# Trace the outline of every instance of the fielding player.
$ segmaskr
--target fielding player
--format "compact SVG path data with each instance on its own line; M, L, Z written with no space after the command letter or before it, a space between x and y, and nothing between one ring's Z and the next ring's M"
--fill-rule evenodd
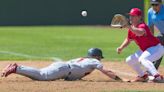
M142 20L142 14L141 10L137 8L132 8L129 14L130 16L130 21L131 25L127 26L128 28L128 35L125 39L121 46L117 48L117 52L120 53L121 53L122 50L129 45L131 41L135 41L135 43L139 46L140 50L139 50L135 53L126 58L126 61L130 67L131 66L138 74L138 77L134 80L131 81L141 82L149 80L148 79L148 75L143 69L141 65L143 65L147 70L149 72L154 76L154 82L159 82L163 81L163 76L159 74L159 73L155 67L152 62L157 60L162 56L164 55L164 48L160 43L158 39L152 35L148 27Z
M13 73L25 76L35 80L45 81L61 79L72 81L73 80L79 80L81 79L92 72L93 70L97 69L102 72L102 73L115 80L122 81L122 79L120 78L111 71L104 69L103 65L100 62L100 61L103 57L101 49L97 48L92 48L88 50L88 56L83 58L81 58L73 59L67 62L55 62L50 65L50 66L40 69L38 69L26 66L18 65L15 63L16 64L11 64L6 67L2 72L2 77L6 77L11 74Z

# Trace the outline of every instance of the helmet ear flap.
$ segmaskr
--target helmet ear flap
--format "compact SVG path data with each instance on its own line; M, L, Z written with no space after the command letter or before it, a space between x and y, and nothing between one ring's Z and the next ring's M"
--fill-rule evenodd
M93 57L97 56L103 58L104 58L102 52L102 50L98 48L90 48L88 51L88 57Z

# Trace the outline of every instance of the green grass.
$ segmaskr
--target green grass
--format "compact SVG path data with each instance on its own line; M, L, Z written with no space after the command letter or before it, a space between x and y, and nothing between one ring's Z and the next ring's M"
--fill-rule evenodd
M121 55L116 54L116 49L122 42L127 33L127 31L118 29L113 29L106 27L98 27L92 26L94 27L89 27L63 26L39 26L37 27L33 26L29 26L27 27L0 27L0 55L0 60L20 60L37 59L41 60L44 58L33 58L14 55L3 53L1 51L5 51L19 53L26 54L31 56L44 57L57 57L61 58L65 60L73 58L82 56L86 56L86 53L89 48L94 47L102 48L103 49L105 58L111 60L122 60L131 53L133 53L136 49L134 45L131 45L130 48L126 49Z
M0 60L39 60L48 59L45 57L57 57L66 60L78 57L85 56L86 56L87 50L92 47L97 47L102 49L104 53L105 60L123 60L129 55L135 52L138 48L133 42L128 48L124 49L123 53L119 55L116 52L116 48L121 44L125 37L126 37L127 33L126 29L114 29L107 27L100 27L94 26L90 27L84 26L29 26L23 27L17 26L15 27L0 27ZM19 53L27 55L30 55L30 57L26 56L14 55L10 53L5 53L1 51L6 51L10 52ZM31 57L31 56L35 56L36 57Z
M148 17L147 19L148 14L147 16L148 9L150 8L150 0L144 0L144 13L145 19L144 17L146 23L147 21Z

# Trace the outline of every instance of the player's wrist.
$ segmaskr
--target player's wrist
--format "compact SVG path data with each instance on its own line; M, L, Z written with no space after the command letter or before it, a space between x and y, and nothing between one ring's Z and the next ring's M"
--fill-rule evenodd
M121 81L122 81L122 79L116 75L114 79L114 80Z
M129 28L132 32L136 32L138 29L134 26L131 25Z

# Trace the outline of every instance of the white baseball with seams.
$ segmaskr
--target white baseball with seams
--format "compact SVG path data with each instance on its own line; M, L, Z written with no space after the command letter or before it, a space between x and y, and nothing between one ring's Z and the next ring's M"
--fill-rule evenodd
M87 16L87 11L82 11L81 14L84 18L85 17Z

